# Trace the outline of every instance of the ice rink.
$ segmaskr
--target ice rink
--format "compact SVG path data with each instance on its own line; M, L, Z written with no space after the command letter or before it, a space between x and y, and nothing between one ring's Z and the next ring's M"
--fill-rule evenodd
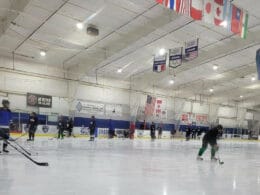
M6 155L0 155L0 195L84 195L88 194L103 195L192 195L218 195L222 194L249 195L260 195L260 142L219 141L221 158L225 163L223 166L209 160L210 156L209 150L204 154L205 160L201 162L196 161L196 155L200 146L200 141L164 140L157 140L153 142L149 140L110 140L100 139L93 142L88 142L86 138L73 138L60 141L43 138L37 138L34 143L28 143L24 140L19 140L19 143L34 154L32 157L39 161L49 161L50 167L38 167L10 148L10 154Z

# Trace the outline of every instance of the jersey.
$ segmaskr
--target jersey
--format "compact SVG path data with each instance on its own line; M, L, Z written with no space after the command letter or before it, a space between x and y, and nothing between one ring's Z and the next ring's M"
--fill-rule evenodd
M153 123L150 127L150 129L151 133L155 133L155 125Z
M9 129L9 125L11 120L12 120L12 116L11 111L10 109L1 107L0 110L0 128L2 128Z
M96 122L93 118L90 122L89 129L91 130L95 130L96 126Z
M65 120L63 119L62 119L58 121L58 123L57 127L59 130L63 130L67 129L67 124Z
M219 128L215 127L213 128L206 133L203 139L203 141L208 142L214 144L218 143L217 142L217 140L219 133L218 129Z
M28 123L30 130L36 129L38 125L38 117L36 116L30 116L29 119Z

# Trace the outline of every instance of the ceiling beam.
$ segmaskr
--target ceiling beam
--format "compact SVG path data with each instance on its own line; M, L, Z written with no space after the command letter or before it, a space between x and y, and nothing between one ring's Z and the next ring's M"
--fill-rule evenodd
M65 0L67 1L63 1L63 3L53 12L35 29L17 46L13 51L14 54L27 40L29 40L43 25L47 22L62 8L66 5L69 0Z
M24 8L27 6L30 1L31 0L9 0L10 4L10 7L6 9L7 13L5 17L1 19L0 32L0 37L4 34L11 24L11 22L15 20L20 13L23 12ZM5 9L5 8L1 8L4 9Z

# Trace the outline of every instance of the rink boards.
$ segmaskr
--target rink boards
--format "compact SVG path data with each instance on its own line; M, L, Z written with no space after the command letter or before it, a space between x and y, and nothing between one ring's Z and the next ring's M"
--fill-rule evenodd
M39 125L36 132L36 136L44 136L55 137L58 133L57 127L54 125ZM73 130L73 135L77 137L85 136L89 136L89 129L90 128L82 126L84 127L74 127ZM134 137L137 138L150 138L150 130L144 130L136 129L135 132ZM109 129L107 128L97 128L95 133L96 137L104 138L108 137L108 133ZM239 137L235 137L234 135L230 134L224 134L223 137L225 139L231 139L235 138L244 139L248 139L248 135L242 135ZM124 136L124 131L128 131L128 129L123 129L115 128L115 132L118 138L123 138ZM171 137L170 131L165 130L164 132L163 130L162 138L165 139L170 139ZM179 132L173 137L178 138L184 138L185 136L185 132ZM28 130L25 125L23 125L22 132L24 133L28 132ZM159 131L156 131L156 137L158 132ZM260 141L260 137L259 135L259 139ZM203 137L203 136L204 135L200 136Z
M58 130L56 126L52 125L40 125L37 127L36 136L54 136L58 134ZM73 130L73 135L76 136L89 136L89 128L87 127L74 127ZM137 130L139 129L135 130L135 137L144 138L150 138L150 130ZM96 131L96 137L107 137L109 129L107 128L97 128ZM119 137L123 137L124 131L128 131L128 129L121 129L115 128L115 132L118 136ZM163 133L162 137L165 138L170 138L170 131L163 131ZM24 133L28 132L28 129L26 127L26 125L24 125L23 124L22 133Z

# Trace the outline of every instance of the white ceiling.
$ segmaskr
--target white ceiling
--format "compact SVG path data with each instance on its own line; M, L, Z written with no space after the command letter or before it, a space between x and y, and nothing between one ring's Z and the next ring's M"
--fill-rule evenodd
M99 77L106 77L129 81L133 81L138 88L143 89L152 85L164 89L171 90L179 97L192 98L200 94L215 102L233 101L247 101L250 105L260 104L260 81L251 82L251 77L256 76L255 57L255 52L260 46L260 0L233 0L235 4L249 11L249 31L248 38L244 40L228 32L223 28L214 26L186 18L156 4L155 0L30 0L0 0L0 17L1 21L0 46L0 55L14 52L18 55L28 56L31 60L60 68L64 68L71 72L80 72L87 76L94 76L97 71ZM167 49L183 45L184 41L199 38L200 48L199 57L191 62L185 64L175 70L175 85L169 85L169 79L173 77L167 71L159 75L152 72L152 63L153 55L161 48ZM77 22L83 22L86 26L90 24L97 26L100 33L98 37L88 36L84 30L79 30L75 27ZM48 54L44 59L39 56L39 50L45 50ZM213 65L219 65L217 72L212 70ZM124 69L121 74L116 73L119 68ZM214 88L214 94L208 92L210 88ZM76 77L82 78L82 75L72 74ZM243 94L243 99L238 97Z

